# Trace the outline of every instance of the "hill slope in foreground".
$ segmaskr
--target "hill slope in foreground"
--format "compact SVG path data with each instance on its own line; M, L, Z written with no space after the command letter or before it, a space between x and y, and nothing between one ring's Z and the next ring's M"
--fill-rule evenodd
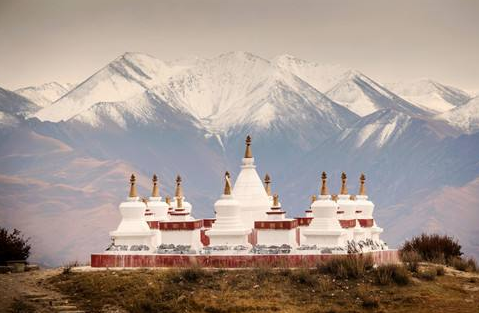
M261 268L250 270L207 270L191 269L118 271L110 270L95 272L85 272L63 273L59 270L44 270L31 273L0 275L1 310L7 312L9 296L13 293L40 292L43 287L44 296L54 305L62 299L67 306L84 310L79 312L278 312L454 312L479 312L479 275L475 273L466 273L446 268L445 275L430 279L412 277L408 285L399 285L393 282L386 285L379 284L373 270L357 278L341 279L322 273L315 269L277 269ZM39 309L34 312L49 312ZM39 305L32 302L32 308ZM432 268L433 264L424 266ZM23 301L29 301L27 296Z

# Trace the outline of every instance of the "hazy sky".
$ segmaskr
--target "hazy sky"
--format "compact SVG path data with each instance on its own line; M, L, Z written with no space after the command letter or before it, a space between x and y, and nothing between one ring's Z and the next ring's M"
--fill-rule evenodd
M249 51L267 58L286 53L312 61L338 64L357 69L382 82L428 77L469 90L479 90L479 1L419 1L358 1L277 1L208 1L192 0L188 1L60 0L29 1L19 0L0 0L0 87L11 89L53 81L78 83L126 51L144 52L165 60L194 55L207 58L233 50Z

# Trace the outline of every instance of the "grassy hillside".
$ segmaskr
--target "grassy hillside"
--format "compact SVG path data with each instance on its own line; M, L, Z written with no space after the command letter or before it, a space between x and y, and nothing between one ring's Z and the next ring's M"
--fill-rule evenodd
M197 268L165 270L147 270L125 271L109 270L98 272L73 273L69 272L52 277L49 282L62 293L70 296L84 310L90 312L181 312L369 312L479 312L479 278L477 273L465 273L447 267L423 264L415 274L400 266L372 268L367 265L356 268L341 264L335 267L312 269L274 269L264 268L249 270L205 270Z

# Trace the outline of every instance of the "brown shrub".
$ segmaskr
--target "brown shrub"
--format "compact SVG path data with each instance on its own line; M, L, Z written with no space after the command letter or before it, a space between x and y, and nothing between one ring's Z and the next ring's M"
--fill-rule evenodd
M426 280L431 281L435 280L437 275L437 272L435 268L430 268L419 272L418 274L419 278Z
M401 250L400 253L400 257L402 261L410 272L416 273L417 272L419 267L419 263L421 260L421 256L415 251L405 251Z
M405 242L401 249L402 252L414 251L418 253L423 261L434 262L438 262L447 261L454 258L462 256L461 247L457 240L452 237L446 235L430 234L421 234L420 236L414 237L409 241Z
M444 276L445 272L445 270L443 266L438 266L435 268L437 276Z
M374 275L376 283L382 285L388 285L394 282L399 285L405 285L409 284L410 280L409 274L407 270L402 266L394 264L390 264L388 265L382 265L376 268L374 272Z
M347 279L348 278L358 278L363 277L367 270L372 269L373 263L371 256L353 255L347 255L333 258L325 262L318 265L319 272L333 275L339 278Z

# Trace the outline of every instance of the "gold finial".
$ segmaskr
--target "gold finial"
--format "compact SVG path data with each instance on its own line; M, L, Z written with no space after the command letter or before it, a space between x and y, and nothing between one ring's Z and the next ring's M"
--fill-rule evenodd
M331 196L331 198L333 201L337 201L338 199L338 195L334 194Z
M133 173L130 178L130 188L129 197L134 198L132 197L137 197L137 193L135 184L136 180L135 176Z
M360 180L359 196L360 195L366 195L365 180L366 180L365 175L364 173L361 173Z
M279 198L278 194L274 194L273 197L273 207L278 207L279 205Z
M224 195L231 195L231 189L230 174L227 170L225 173L225 180Z
M355 201L356 199L356 195L350 195L350 200Z
M249 134L246 138L246 148L244 158L252 158L252 154L250 144L251 146L251 137Z
M317 199L316 195L312 195L311 198L311 204L315 202Z
M159 190L158 182L158 178L156 174L154 174L152 180L153 184L152 197L160 197Z
M347 177L345 173L343 172L342 171L341 177L342 183L340 193L342 195L346 195L348 194L348 190L346 184L347 181Z
M271 189L270 185L271 181L270 177L267 173L264 178L265 190L268 196L271 196Z
M169 205L171 205L171 197L170 196L166 196L165 199L165 203Z
M175 197L177 198L181 198L183 197L183 193L181 185L182 180L180 176L181 175L177 175L176 182Z
M177 209L183 208L182 207L182 197L177 197L176 199L177 205Z
M320 191L320 195L328 195L327 183L327 176L326 172L323 171L321 176L322 182L321 190Z

